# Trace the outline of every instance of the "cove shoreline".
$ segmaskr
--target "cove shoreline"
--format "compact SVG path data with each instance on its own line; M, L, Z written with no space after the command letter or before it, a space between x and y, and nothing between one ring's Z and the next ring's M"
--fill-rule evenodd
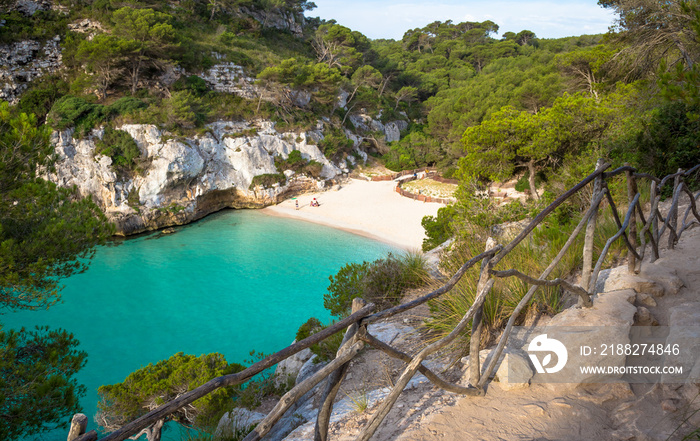
M421 222L424 216L436 216L438 209L445 205L437 203L427 203L405 198L395 192L395 182L391 181L372 182L358 179L351 179L330 190L300 194L295 198L285 200L280 203L260 209L261 212L271 216L291 218L327 226L383 242L406 251L420 250L425 234ZM309 204L314 198L319 202L319 206L313 207Z

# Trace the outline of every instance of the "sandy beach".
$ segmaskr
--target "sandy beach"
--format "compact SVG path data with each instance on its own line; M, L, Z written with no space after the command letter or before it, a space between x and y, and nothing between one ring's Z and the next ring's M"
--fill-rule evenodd
M394 191L396 183L392 181L374 182L352 179L341 185L340 189L321 192L303 194L294 199L287 200L277 205L265 208L262 212L273 215L299 219L340 229L382 241L406 250L420 250L425 235L421 222L422 218L428 215L435 216L442 204L421 202L403 197ZM315 197L321 206L311 208L310 201ZM300 203L296 210L296 201Z

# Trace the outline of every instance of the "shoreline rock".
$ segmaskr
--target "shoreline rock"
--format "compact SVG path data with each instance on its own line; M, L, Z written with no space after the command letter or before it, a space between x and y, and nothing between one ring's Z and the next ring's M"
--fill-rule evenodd
M55 172L48 175L48 179L64 187L76 186L82 195L91 196L117 228L117 235L129 235L188 223L225 208L260 208L277 203L292 195L331 187L349 170L346 161L339 164L331 163L316 146L316 141L324 136L320 129L304 133L277 133L272 122L221 122L209 124L207 133L190 138L172 138L153 125L128 124L117 128L130 134L142 153L143 172L126 177L119 176L112 167L112 158L95 154L96 141L102 137L102 130L95 130L85 139L74 139L72 130L53 133L52 140L59 158ZM285 182L274 184L268 188L252 185L255 176L280 173L275 166L275 156L285 158L294 150L300 151L303 158L321 163L323 167L319 180L285 170Z

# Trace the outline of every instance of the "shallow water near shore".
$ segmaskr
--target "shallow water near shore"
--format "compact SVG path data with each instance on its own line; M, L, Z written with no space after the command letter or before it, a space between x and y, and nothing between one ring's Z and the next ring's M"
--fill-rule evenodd
M376 259L396 250L385 244L345 232L301 221L270 216L251 210L231 210L215 214L191 225L176 228L175 234L153 233L115 242L98 250L87 271L64 281L63 302L44 311L24 311L0 316L5 329L46 325L71 331L81 343L80 348L88 353L88 364L76 377L88 390L81 403L89 419L88 431L96 428L93 417L96 411L97 389L100 385L121 382L130 373L150 363L155 363L178 352L197 355L220 351L229 362L244 362L252 350L270 354L292 343L299 326L314 315L326 323L331 318L323 306L323 296L329 283L328 276L335 274L345 263ZM68 431L59 430L36 438L52 441L65 440Z

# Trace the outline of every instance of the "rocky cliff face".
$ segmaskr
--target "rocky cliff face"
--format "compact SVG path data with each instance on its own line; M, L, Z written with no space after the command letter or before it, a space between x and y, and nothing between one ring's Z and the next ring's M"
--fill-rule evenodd
M251 8L241 7L240 10L243 15L251 17L260 23L264 27L275 28L281 30L286 30L299 37L303 37L303 29L306 23L305 16L301 13L297 13L281 11L273 11L273 12Z
M95 140L102 137L102 132L96 130L86 139L74 139L71 130L54 133L52 140L60 159L49 179L62 186L77 186L82 195L90 195L103 209L111 221L115 223L119 234L129 234L187 223L224 208L257 208L276 203L287 195L303 191L322 188L339 175L348 171L346 164L334 164L327 160L315 144L323 136L319 129L301 134L275 132L273 123L264 121L255 124L246 122L219 122L209 125L209 133L191 138L170 138L152 125L125 125L119 128L127 132L134 138L144 158L141 172L132 177L120 177L112 166L111 158L95 154ZM320 180L298 175L290 170L284 171L286 182L267 188L250 186L254 177L258 175L283 172L276 169L274 161L275 155L286 159L292 150L299 150L303 157L323 164Z
M0 46L0 99L14 104L18 101L21 94L27 89L30 82L40 77L57 71L62 65L62 56L59 42L60 38L58 36L44 43L32 40L21 41L13 44Z

